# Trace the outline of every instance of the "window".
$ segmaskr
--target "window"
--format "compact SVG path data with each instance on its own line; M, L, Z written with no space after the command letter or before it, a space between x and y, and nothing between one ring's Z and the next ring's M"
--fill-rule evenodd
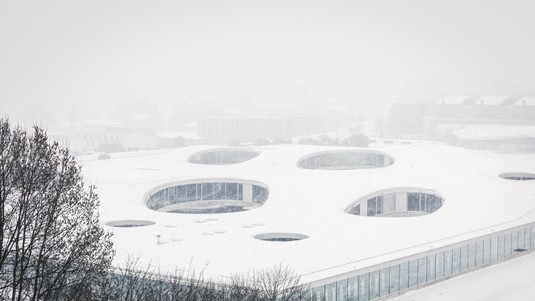
M383 198L382 196L379 196L368 199L367 204L368 208L367 209L367 214L368 216L372 216L379 215L383 213Z
M230 200L238 200L238 184L236 183L225 183L226 187L226 194L225 199Z
M225 198L225 183L214 183L214 199L217 200L224 200Z
M420 195L419 193L410 192L407 194L408 200L408 211L419 211L420 209L420 203L419 199Z
M213 200L214 198L214 183L203 183L202 186L202 200Z

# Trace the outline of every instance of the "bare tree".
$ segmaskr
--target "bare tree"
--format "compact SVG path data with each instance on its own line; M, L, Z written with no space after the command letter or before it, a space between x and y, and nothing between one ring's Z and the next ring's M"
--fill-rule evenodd
M310 300L310 293L308 287L301 283L300 276L295 273L289 266L278 265L268 269L255 270L244 276L234 276L230 286L231 290L235 292L238 290L240 296L245 296L244 298L235 300L260 301L301 301Z
M57 142L49 142L45 131L37 127L33 127L33 133L29 134L18 126L12 129L8 120L0 119L0 298L10 300L90 300L94 287L107 272L114 254L110 234L103 231L99 224L99 218L97 210L99 203L93 187L85 187L79 166L66 148L60 147Z

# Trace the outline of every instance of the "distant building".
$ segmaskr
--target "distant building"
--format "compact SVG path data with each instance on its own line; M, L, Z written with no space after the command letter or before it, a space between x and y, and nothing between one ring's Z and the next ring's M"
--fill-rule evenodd
M151 130L126 126L120 123L104 121L92 121L86 123L66 126L52 135L54 139L67 143L70 150L75 153L98 152L115 152L128 151L149 150L159 148L159 141L155 132Z
M256 140L269 138L274 139L285 139L295 137L324 133L335 130L347 124L349 117L347 113L343 112L330 112L326 113L315 113L281 114L247 115L239 116L218 116L205 118L200 121L198 127L198 135L202 137L210 138L213 142L226 143L237 141L244 142L251 142Z
M397 137L420 136L428 139L449 140L452 132L473 124L530 125L535 125L535 97L499 96L446 96L431 104L409 103L398 103L392 104L390 115L391 134Z
M535 126L518 126L496 125L474 125L453 132L453 138L452 143L465 148L489 150L499 152L527 152L531 153L535 152Z

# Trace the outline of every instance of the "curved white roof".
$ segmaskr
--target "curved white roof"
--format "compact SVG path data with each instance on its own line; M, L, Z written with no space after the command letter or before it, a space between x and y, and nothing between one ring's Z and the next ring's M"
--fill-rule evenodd
M302 157L316 152L342 148L295 145L255 147L261 153L258 157L242 163L224 166L191 164L186 159L194 153L211 147L190 147L182 149L112 155L112 159L102 161L87 157L81 159L84 175L89 183L97 185L101 201L101 224L116 220L149 220L157 223L151 226L132 228L106 228L114 233L113 238L117 252L115 263L122 264L130 254L141 256L142 261L148 262L164 271L191 265L211 277L223 277L255 268L268 267L281 263L290 265L308 282L481 235L492 231L535 220L535 186L532 181L514 181L502 179L498 175L505 172L535 172L535 155L508 155L462 149L441 145L421 145L391 146L377 149L394 157L395 163L389 167L352 170L309 170L296 167L296 162ZM144 203L145 194L153 188L166 183L201 178L235 178L259 181L268 185L269 197L264 205L250 211L214 214L179 214L158 212L148 209ZM446 199L443 205L436 213L418 217L397 218L357 216L345 213L344 209L354 201L375 191L394 187L420 187L437 191ZM254 239L255 234L285 232L308 235L308 239L290 242L268 242ZM156 242L160 234L160 245Z

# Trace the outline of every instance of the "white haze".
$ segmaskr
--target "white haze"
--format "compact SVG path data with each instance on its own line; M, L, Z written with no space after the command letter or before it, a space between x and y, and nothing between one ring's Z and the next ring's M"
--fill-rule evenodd
M411 96L415 89L441 89L445 87L471 87L470 93L533 94L535 78L535 0L458 0L430 1L426 0L330 1L142 1L138 0L46 1L16 1L0 0L0 115L29 115L36 119L63 118L69 114L105 117L107 112L134 101L148 102L157 106L164 115L181 104L193 102L205 107L262 108L272 106L321 106L339 103L363 104L391 101ZM459 94L467 91L447 90Z

